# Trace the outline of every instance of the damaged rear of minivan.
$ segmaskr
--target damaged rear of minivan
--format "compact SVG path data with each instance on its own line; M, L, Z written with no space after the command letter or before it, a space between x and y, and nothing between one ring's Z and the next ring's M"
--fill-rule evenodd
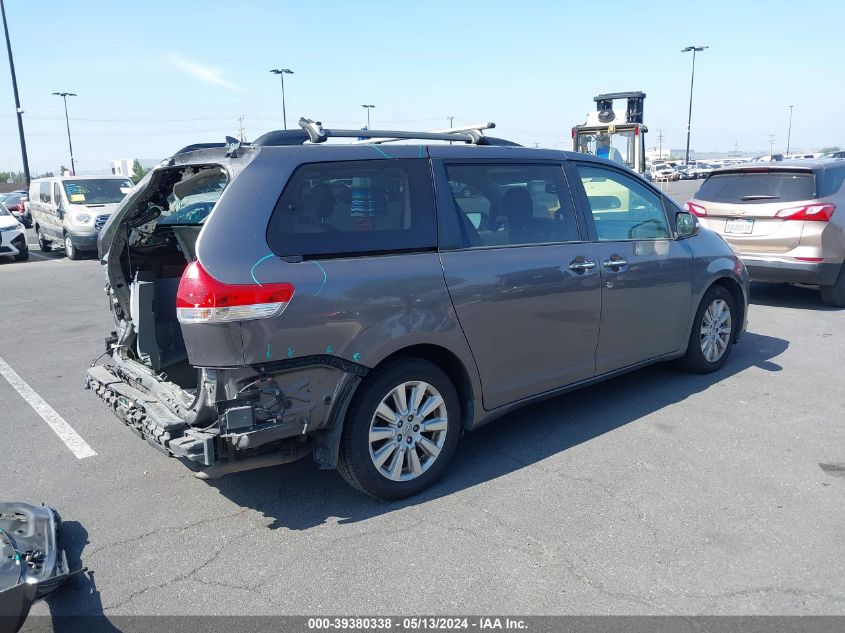
M437 248L434 196L430 165L418 146L393 148L390 161L367 146L314 147L298 140L296 147L247 144L182 151L160 165L133 189L101 232L99 248L115 330L106 340L106 360L89 368L86 383L126 425L158 449L193 465L202 479L282 463L310 454L322 468L337 468L350 484L375 496L394 498L416 493L440 475L454 451L471 403L460 404L452 381L457 383L465 401L481 391L456 368L452 377L425 357L425 344L433 340L454 351L464 365L473 361L450 301ZM386 390L372 403L366 394L375 389ZM414 351L414 365L397 360Z
M295 292L293 284L225 284L212 277L197 259L197 243L205 221L233 181L255 157L258 149L246 147L240 150L208 149L178 155L156 169L133 190L105 228L99 246L107 282L106 291L117 328L106 341L109 362L89 368L86 383L132 430L166 453L205 468L197 476L211 479L230 472L291 461L313 449L309 431L312 420L331 421L335 404L363 371L339 361L332 367L320 363L290 362L289 372L273 366L252 367L244 362L241 325L244 321L279 315ZM234 237L228 247L234 251L242 246ZM316 392L328 394L316 402L311 395ZM240 221L249 222L248 212Z

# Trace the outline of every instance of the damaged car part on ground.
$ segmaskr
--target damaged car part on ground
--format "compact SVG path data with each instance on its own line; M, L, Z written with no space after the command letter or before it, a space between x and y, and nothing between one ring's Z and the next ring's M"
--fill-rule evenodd
M86 572L85 568L71 572L61 542L60 534L61 518L55 510L46 506L36 506L19 502L0 502L0 631L17 631L23 624L33 603L50 595L73 575Z
M320 124L303 119L300 130L270 133L252 143L187 148L156 168L131 192L101 231L100 248L116 330L106 341L108 362L89 368L86 382L126 424L164 452L204 467L204 478L289 461L311 452L320 467L337 469L351 485L380 498L398 498L424 490L446 469L461 434L523 405L659 361L681 359L692 371L707 372L720 368L746 324L748 276L740 260L720 237L699 228L696 219L628 170L604 160L573 153L519 148L479 132L431 134L392 131L324 130ZM458 141L453 145L325 144L327 136Z

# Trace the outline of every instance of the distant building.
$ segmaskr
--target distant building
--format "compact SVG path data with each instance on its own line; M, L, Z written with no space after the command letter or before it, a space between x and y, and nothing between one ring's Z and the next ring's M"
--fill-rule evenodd
M112 174L122 176L131 177L133 173L133 168L135 159L120 159L111 161L110 166ZM142 167L146 169L156 166L160 161L153 159L138 159Z

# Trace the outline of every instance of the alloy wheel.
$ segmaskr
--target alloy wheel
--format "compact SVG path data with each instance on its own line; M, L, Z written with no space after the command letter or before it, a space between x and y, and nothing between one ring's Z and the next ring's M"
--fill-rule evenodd
M445 401L436 388L427 382L419 381L409 381L398 385L384 396L376 409L369 426L369 451L373 464L381 475L393 481L411 481L426 472L436 461L445 443L448 427L448 415Z
M718 298L711 302L703 314L700 329L700 345L702 354L707 361L711 363L717 362L726 352L730 343L732 331L732 321L730 308L724 299Z

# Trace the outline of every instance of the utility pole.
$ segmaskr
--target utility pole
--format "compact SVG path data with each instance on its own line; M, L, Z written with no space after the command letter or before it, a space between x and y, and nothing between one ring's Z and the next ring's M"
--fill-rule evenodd
M775 138L775 134L770 134L769 136L770 150L770 158L772 157L773 153L773 146Z
M454 116L450 116L448 117L449 121L449 128L450 128L454 127L453 122L455 117Z
M710 47L706 46L688 46L680 52L693 52L692 63L692 67L690 89L689 112L688 118L685 163L689 164L689 148L690 144L691 122L692 103L693 95L695 60L696 53L701 52Z
M23 168L25 183L28 189L30 182L30 174L24 132L22 117L23 112L20 103L13 58L5 10L4 0L0 0L0 11L2 11L2 16L7 48L11 75L16 111Z
M788 134L786 154L788 155L790 151L791 131L792 117L793 109L793 105L790 105L789 108L790 111L789 116L789 123Z
M238 118L239 124L239 138L241 142L245 142L244 116L242 115Z
M734 152L734 157L738 157L739 155L738 145L738 141L735 141Z
M659 145L658 154L658 160L662 160L662 149L663 135L663 131L662 129L658 129L658 141Z
M74 93L66 92L54 92L53 95L62 97L64 102L68 140L71 163L71 172L75 177L75 165L70 132L67 105L67 96L78 96Z

